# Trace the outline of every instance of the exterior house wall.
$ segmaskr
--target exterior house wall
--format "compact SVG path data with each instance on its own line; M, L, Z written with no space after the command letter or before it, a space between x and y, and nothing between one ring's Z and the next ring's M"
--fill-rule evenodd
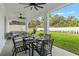
M27 31L25 29L25 25L9 25L8 31L9 30L8 32L13 31Z
M4 4L0 4L0 52L5 44L6 40L4 38L4 30L5 32L4 28L5 26L4 25L4 21L5 11Z

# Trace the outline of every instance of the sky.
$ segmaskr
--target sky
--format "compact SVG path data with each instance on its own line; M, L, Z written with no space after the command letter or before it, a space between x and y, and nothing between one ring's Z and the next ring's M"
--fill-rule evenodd
M62 8L59 9L54 12L51 13L51 15L60 15L66 17L70 16L74 16L78 18L79 18L79 3L73 3L75 4L71 4Z

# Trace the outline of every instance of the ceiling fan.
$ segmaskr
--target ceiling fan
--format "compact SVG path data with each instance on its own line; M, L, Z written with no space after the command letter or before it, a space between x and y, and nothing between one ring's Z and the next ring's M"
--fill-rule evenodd
M25 23L26 22L17 20L13 20L8 24L13 25L25 25ZM21 15L18 17L13 19L24 19L25 20L27 18L22 16L24 14L20 13L19 15Z
M38 11L38 8L45 8L42 6L41 5L47 4L45 3L18 3L20 4L27 5L23 8L28 8L29 6L32 11L33 8Z
M22 19L26 19L26 17L21 16L24 14L20 13L20 16L17 18Z

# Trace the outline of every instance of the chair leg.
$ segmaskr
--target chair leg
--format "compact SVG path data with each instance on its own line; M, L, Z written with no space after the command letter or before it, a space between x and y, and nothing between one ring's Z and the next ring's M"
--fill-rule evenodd
M15 52L13 52L12 56L14 56Z
M34 56L34 46L32 41L32 56Z
M50 49L51 55L49 56L52 56L52 47L53 49L52 44Z
M30 55L30 51L31 53L30 49L31 51L30 46L29 44L29 57Z
M14 49L12 56L16 56L16 51Z
M26 41L23 41L24 51L25 49L25 53L26 55L27 51Z
M27 52L27 50L25 50L25 55Z
M27 52L27 46L25 44L25 55Z
M17 56L17 53L15 51L15 56Z

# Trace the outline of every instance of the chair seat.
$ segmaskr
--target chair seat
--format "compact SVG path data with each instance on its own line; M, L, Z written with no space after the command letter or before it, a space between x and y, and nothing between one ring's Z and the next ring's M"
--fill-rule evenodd
M37 51L40 56L42 56L40 55L44 56L44 54L43 54L43 55L41 54L43 53L46 53L45 54L46 57L46 55L51 54L47 51L49 50L43 49L43 51L41 51L41 48L36 49L38 48L34 49Z
M16 47L18 47L23 46L23 42L21 41L17 42L16 43Z
M13 52L12 55L17 55L17 53L24 51L26 52L27 49L30 51L29 47L30 49L30 45L28 45L26 41L25 44L21 35L21 37L19 36L13 36L12 38L14 46L13 48ZM29 52L29 54L30 54L30 53Z
M20 52L25 51L25 50L24 46L21 46L16 48L16 53Z

